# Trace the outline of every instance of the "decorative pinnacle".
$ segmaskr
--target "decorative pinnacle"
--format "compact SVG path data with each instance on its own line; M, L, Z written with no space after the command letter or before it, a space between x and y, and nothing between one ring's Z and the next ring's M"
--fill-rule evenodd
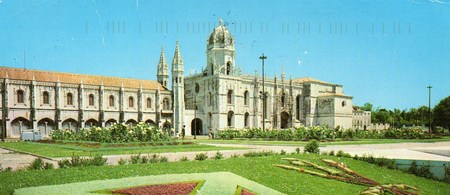
M223 22L222 17L220 17L219 22L219 26L223 26Z
M183 64L180 50L179 46L179 42L177 40L176 45L175 52L172 64L175 65L173 64L178 64L182 65Z

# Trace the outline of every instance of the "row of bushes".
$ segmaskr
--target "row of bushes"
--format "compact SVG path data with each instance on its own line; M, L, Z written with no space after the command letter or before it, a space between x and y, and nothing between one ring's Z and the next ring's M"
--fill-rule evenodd
M53 140L90 141L107 143L128 142L150 142L169 141L172 139L167 133L160 131L157 127L151 126L145 123L140 123L135 126L129 126L122 124L116 124L110 127L92 127L88 129L81 129L75 132L70 130L53 130L50 135Z
M313 139L320 140L333 140L337 138L346 139L356 139L354 138L363 139L421 139L432 138L431 135L418 128L404 128L398 129L376 130L341 129L340 128L332 129L325 126L314 126L312 127L302 127L279 130L263 130L258 128L241 130L235 130L231 129L218 131L216 137L220 139L226 139L245 138L250 139L254 138L258 139L281 140L309 140Z

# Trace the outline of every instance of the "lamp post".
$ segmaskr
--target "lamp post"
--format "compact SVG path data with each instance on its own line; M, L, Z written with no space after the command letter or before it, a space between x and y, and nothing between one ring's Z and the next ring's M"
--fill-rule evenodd
M197 130L197 126L196 113L197 108L196 103L196 95L194 95L194 138L192 139L196 139Z
M264 63L266 58L267 60L267 56L264 56L264 53L258 58L262 60L262 93L263 105L263 109L262 118L263 122L262 127L263 125L263 130L265 130L265 116L266 108L265 101L266 97L265 93L265 89L263 88L265 88L264 84L265 86L264 76L265 78L264 67Z
M429 132L431 135L431 125L432 121L431 117L432 119L431 108L430 98L431 96L431 90L432 86L430 85L428 86L427 87L429 91L429 96L428 101L429 99L428 103L429 103L428 109L429 107Z

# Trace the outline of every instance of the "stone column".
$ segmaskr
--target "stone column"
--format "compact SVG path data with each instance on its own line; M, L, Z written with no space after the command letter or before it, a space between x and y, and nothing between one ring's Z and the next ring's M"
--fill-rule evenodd
M8 87L9 79L7 78L5 78L2 85L2 127L0 130L0 137L3 141L7 136L7 129L11 129L8 127L10 126L8 112L9 108L8 101Z
M119 99L119 112L120 114L119 119L119 123L123 123L125 122L124 119L124 92L123 83L121 87L120 86Z
M84 99L84 86L82 82L81 83L79 86L78 95L79 117L78 121L79 119L80 128L85 128L84 113L83 101Z
M137 122L142 122L143 120L143 92L141 86L138 91L138 106L137 104L138 112L138 117Z
M30 117L31 125L31 129L37 129L36 111L36 89L35 91L36 86L36 82L33 77L33 80L31 81L30 90L30 104L31 112Z
M161 114L160 105L160 92L159 87L157 91L156 92L155 99L154 103L155 101L155 116L156 114L155 120L156 120L155 122L158 127L160 127Z
M55 86L55 120L57 127L55 128L60 129L62 129L61 113L60 96L60 91L61 85L59 81L58 81Z
M101 127L105 127L104 109L104 88L103 83L102 83L99 90L99 100L98 98L99 104L99 122Z

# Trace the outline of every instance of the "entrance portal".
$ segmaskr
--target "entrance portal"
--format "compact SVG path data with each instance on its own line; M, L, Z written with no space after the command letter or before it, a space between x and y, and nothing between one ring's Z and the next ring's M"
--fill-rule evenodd
M281 129L285 129L290 127L290 116L287 112L283 111L281 114Z
M201 119L197 118L196 118L192 120L191 125L191 135L201 135L203 133L202 128L202 123Z

